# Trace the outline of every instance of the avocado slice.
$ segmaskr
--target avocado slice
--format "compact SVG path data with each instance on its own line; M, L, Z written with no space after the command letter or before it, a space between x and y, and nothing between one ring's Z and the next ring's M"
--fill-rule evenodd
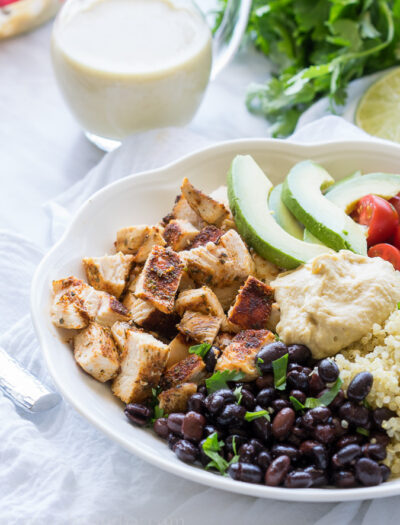
M270 194L268 202L269 209L270 209L274 218L279 225L290 234L298 239L303 240L303 228L293 215L291 213L282 201L281 196L283 184L279 184L273 188Z
M294 166L290 171L283 185L282 198L284 203L300 222L316 237L326 245L337 251L347 249L366 256L367 246L365 234L359 225L352 220L344 211L334 204L323 195L322 191L334 183L333 179L325 169L311 161L302 161ZM345 188L349 182L340 187Z
M362 177L362 175L361 171L357 171L337 181L329 187L326 191L325 195L331 191L335 190L336 188L349 181L354 179L355 178Z
M363 176L354 178L343 182L343 184L339 185L335 188L330 189L325 195L327 199L342 209L347 213L351 213L360 199L364 196L370 194L377 195L386 199L389 199L396 195L400 192L400 175L396 174L376 173L371 173Z
M303 239L305 242L323 245L323 243L317 238L308 230L305 227L303 234Z
M295 268L316 256L330 251L328 247L302 242L285 231L274 219L268 207L268 197L273 186L267 177L251 156L245 156L239 155L234 158L228 173L228 195L230 208L234 217L238 231L248 244L262 257L272 262L281 268L288 269Z

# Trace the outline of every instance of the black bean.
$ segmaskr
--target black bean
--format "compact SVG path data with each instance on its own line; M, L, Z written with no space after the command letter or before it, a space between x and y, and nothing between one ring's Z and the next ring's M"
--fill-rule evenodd
M154 425L153 427L155 432L163 439L167 439L168 437L169 431L168 427L167 420L166 418L160 418L156 420L155 419Z
M253 445L256 451L256 453L258 453L265 449L264 445L261 440L255 438L251 438L253 439L250 439L249 443Z
M149 421L152 416L152 410L146 406L138 403L131 403L126 405L124 412L128 419L133 423L140 426L145 426Z
M349 470L338 470L333 473L333 484L340 488L351 488L357 486L357 484L355 476L353 472Z
M305 439L307 435L307 431L303 428L297 425L297 423L296 423L292 430L292 435L301 440L303 440Z
M256 398L257 404L259 404L262 408L266 409L271 406L271 402L276 398L276 390L270 386L259 391Z
M308 376L309 389L310 393L314 396L320 392L325 388L325 385L321 378L319 377L318 373L314 373Z
M245 463L239 462L241 463L235 463L231 465L228 470L228 474L235 480L250 483L260 483L262 479L262 472L261 468L256 465Z
M268 387L273 387L274 385L274 377L273 373L268 373L258 378L257 378L255 382L256 386L259 390L261 390Z
M198 453L198 449L194 444L187 440L181 439L176 442L174 447L174 451L176 455L181 461L189 463L193 463L197 459Z
M373 377L371 373L365 371L357 374L350 383L347 390L347 396L351 401L358 402L362 401L369 393L371 389L373 382Z
M222 426L233 425L240 425L244 423L244 417L246 413L246 409L239 405L231 403L225 406L220 414L217 418L217 423Z
M271 406L275 412L278 412L284 408L292 408L292 403L286 399L278 398L276 399L275 399L271 402Z
M213 425L209 424L204 427L204 431L203 432L205 437L206 437L214 433L215 432L217 432L218 436L218 440L222 438L222 433Z
M385 459L387 454L386 455L386 450L384 446L378 443L372 444L374 443L368 443L364 445L363 444L362 451L363 455L369 458L377 461L381 461Z
M321 379L326 383L331 383L336 381L339 376L340 371L336 363L330 359L323 359L318 366L318 373Z
M356 404L350 401L346 401L339 409L339 416L347 421L353 425L363 427L368 423L369 416L369 412L367 408L361 405Z
M277 457L284 455L288 456L291 460L294 463L300 459L300 453L298 449L293 446L286 444L276 444L272 446L271 450L271 454L274 459Z
M285 487L290 488L308 488L312 486L313 480L311 473L304 470L299 469L288 473L285 478Z
M241 424L239 425L231 425L224 429L225 433L225 434L229 435L230 434L239 435L248 440L250 437L246 428Z
M272 433L276 438L281 440L285 438L289 433L294 425L295 417L295 411L291 408L283 408L276 414L273 420L272 425Z
M300 438L293 434L293 429L292 431L286 439L286 440L288 444L297 448L299 447L302 441L302 438Z
M290 389L297 389L306 392L308 391L308 375L302 371L292 370L294 371L290 371L287 375L287 383Z
M272 460L270 455L265 449L258 454L256 462L263 470L266 470L269 466L270 465Z
M312 440L307 440L300 445L300 453L306 456L310 457L317 467L323 470L327 468L328 461L328 457L326 449L322 444Z
M327 407L323 406L319 406L309 410L307 413L309 418L310 416L314 422L313 424L322 423L326 423L332 415L331 410Z
M185 439L195 441L200 441L202 438L206 420L203 415L193 411L188 411L184 417L182 425L182 432Z
M244 407L245 407L247 411L253 411L256 404L256 399L252 392L251 391L243 388L241 392L242 396L240 404Z
M385 447L387 447L390 441L390 440L386 433L380 432L375 432L370 435L370 439L371 441L374 440Z
M383 464L380 464L379 466L381 471L382 477L382 481L385 482L389 477L391 473L391 471L389 467Z
M303 367L300 364L296 363L288 363L287 369L287 373L288 373L295 370L300 372L303 371Z
M295 390L291 390L289 394L289 397L293 397L297 399L300 403L304 404L306 399L306 394L300 390L299 390L293 389Z
M272 372L273 368L271 363L289 352L286 345L279 341L277 341L263 346L256 356L256 361L262 373Z
M180 438L176 435L172 433L170 433L167 440L169 448L174 451L175 445L179 440Z
M236 398L231 390L227 389L222 389L209 395L208 395L205 401L205 405L210 414L215 415L220 413L226 404L231 403L236 403Z
M334 417L331 419L331 423L333 430L334 428L335 437L338 438L339 438L345 435L347 431L347 429L343 428L343 427L340 420L336 417Z
M323 486L328 484L328 481L327 476L324 470L323 470L312 465L305 468L304 471L309 473L311 475L312 481L312 486L314 487L318 487Z
M315 422L313 417L309 410L303 415L301 419L301 423L300 423L302 427L308 430L313 430L314 424Z
M253 435L265 442L269 441L272 436L271 424L265 417L261 417L252 421L250 427Z
M350 464L354 464L355 460L361 456L361 449L359 445L355 444L350 444L340 449L340 450L332 456L332 465L336 468L344 467Z
M240 448L238 452L239 453L240 461L241 461L245 463L255 463L256 461L257 453L255 447L250 443L244 443Z
M197 392L203 394L205 396L207 396L207 389L205 385L199 385L197 388Z
M342 389L340 390L339 390L336 396L333 400L329 405L329 408L332 410L337 410L345 401L345 395Z
M293 344L288 346L289 362L292 362L302 364L306 364L311 357L311 352L307 346L299 344Z
M199 459L202 465L205 467L212 461L210 457L204 452L203 445L204 444L206 440L205 439L201 441L198 446L199 455Z
M206 368L207 372L212 373L214 372L214 369L218 358L221 352L220 351L217 347L213 346L212 346L203 359L206 366Z
M234 453L233 444L234 442L235 446L236 452L238 452L241 446L247 442L247 438L244 437L237 434L231 434L226 438L225 442L225 446L228 452L230 452Z
M391 418L396 416L396 413L389 409L385 407L381 407L383 408L378 408L374 410L373 409L372 415L373 421L378 428L380 428L381 427L383 422Z
M170 431L171 432L178 435L182 435L182 428L183 420L185 416L183 413L171 413L173 414L169 414L167 421L168 427Z
M302 369L302 372L307 375L308 378L311 375L312 371L312 369L308 367L304 366Z
M314 432L314 436L321 442L324 444L328 444L333 442L334 441L336 436L335 431L335 430L332 425L326 424L322 425L318 424L315 428Z
M336 442L336 446L339 450L340 449L347 446L348 445L355 444L359 444L361 443L363 438L360 434L347 434L343 436Z
M188 410L190 411L194 411L199 413L204 414L205 410L205 397L203 394L199 393L195 393L189 398L188 403Z
M271 486L279 486L283 481L290 467L290 458L287 456L280 456L275 459L272 462L269 466L265 474L265 484Z
M382 481L382 472L378 463L368 458L363 457L357 461L355 469L356 469L356 478L360 481L362 485L367 486L372 486L380 484Z

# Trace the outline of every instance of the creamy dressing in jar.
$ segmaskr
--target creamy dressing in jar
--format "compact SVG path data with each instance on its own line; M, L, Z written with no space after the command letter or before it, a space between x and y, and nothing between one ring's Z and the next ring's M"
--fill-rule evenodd
M71 109L86 131L103 138L119 140L136 131L166 126L186 124L193 116L200 103L209 78L212 52L210 31L203 17L190 2L170 0L94 0L86 1L70 0L61 12L53 31L52 51L54 67L62 91Z

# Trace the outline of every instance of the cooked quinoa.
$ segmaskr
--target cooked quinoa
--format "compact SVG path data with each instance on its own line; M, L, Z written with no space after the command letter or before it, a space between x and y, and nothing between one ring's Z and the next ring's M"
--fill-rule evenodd
M392 440L387 448L387 456L385 463L391 468L393 476L400 476L400 311L396 309L382 326L375 324L371 333L358 342L354 343L340 353L336 355L335 359L341 371L341 375L346 389L354 376L358 373L364 371L370 371L374 378L373 386L367 400L373 408L386 407L396 412L398 417L394 417L383 423L383 426Z

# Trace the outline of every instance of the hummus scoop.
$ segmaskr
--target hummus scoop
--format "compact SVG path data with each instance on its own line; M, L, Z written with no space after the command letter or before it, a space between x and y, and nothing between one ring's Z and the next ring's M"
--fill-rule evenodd
M345 249L337 253L321 254L296 270L279 275L271 284L275 291L275 299L280 309L280 320L277 326L277 332L284 343L289 344L299 343L309 347L314 358L320 359L334 355L350 344L360 339L371 331L374 324L384 322L400 301L400 272L395 271L390 263L380 258L371 258L355 254Z

